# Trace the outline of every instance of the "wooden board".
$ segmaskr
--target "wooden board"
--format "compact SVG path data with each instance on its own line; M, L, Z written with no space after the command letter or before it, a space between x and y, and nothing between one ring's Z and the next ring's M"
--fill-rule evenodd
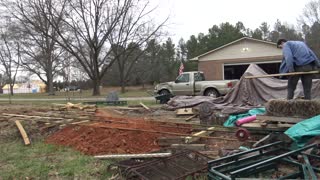
M157 144L160 146L169 146L173 144L184 144L185 142L185 138L183 137L179 137L180 136L176 137L161 137L157 139Z
M279 127L278 124L267 124L267 126L263 126L261 123L257 123L254 122L250 123L242 124L241 127L248 128L249 131L249 128L255 128L261 130L270 131L274 130L275 131L282 131L288 128L286 127L284 127L280 125Z
M186 149L198 151L202 151L207 149L206 145L204 144L173 144L169 147L180 149Z
M214 131L215 127L211 127L209 128L208 128L205 130L192 134L192 136L189 136L185 138L185 142L187 143L191 143L196 141L200 139L200 135L201 136L208 136L214 132L213 129ZM198 135L199 137L197 137Z
M268 121L279 122L292 123L294 124L300 122L304 120L303 118L289 117L283 117L271 116L261 115L257 115L256 118L258 120Z
M243 77L247 79L262 78L272 77L283 76L291 76L296 75L311 74L319 74L319 71L310 71L308 72L294 72L288 73L272 74L265 75L249 76L245 76Z
M19 130L21 135L23 138L25 145L29 145L30 143L30 141L25 130L19 120L16 120L15 123Z
M194 114L196 115L193 115L189 117L186 119L184 120L186 121L190 121L194 118L198 116L198 114Z
M192 108L180 108L182 109L178 109L176 113L177 116L182 115L194 115L193 110L192 112Z

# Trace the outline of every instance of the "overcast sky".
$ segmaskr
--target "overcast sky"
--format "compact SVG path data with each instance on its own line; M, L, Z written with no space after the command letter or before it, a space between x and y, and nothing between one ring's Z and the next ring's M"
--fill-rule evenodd
M201 32L203 33L207 33L209 28L214 25L218 25L223 22L231 22L234 26L236 22L241 21L246 28L254 29L259 27L262 22L266 21L270 25L270 29L273 29L273 26L278 18L281 22L286 22L290 24L297 24L297 19L302 13L302 11L305 6L311 0L151 0L151 2L158 6L157 13L157 18L162 19L169 15L170 17L168 31L176 44L181 37L188 40L191 35L196 35Z

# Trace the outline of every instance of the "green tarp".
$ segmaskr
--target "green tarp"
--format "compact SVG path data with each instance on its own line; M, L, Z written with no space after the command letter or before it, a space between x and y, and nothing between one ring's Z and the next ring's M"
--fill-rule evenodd
M248 113L241 114L235 115L230 115L228 119L225 121L223 125L226 127L231 127L235 126L235 122L239 119L254 115L260 114L264 114L266 112L265 108L254 108L256 109L252 109L248 111Z
M319 136L320 134L320 115L307 119L296 124L290 128L286 131L284 133L290 137L294 142L293 146L292 147L293 149L303 147L312 137Z

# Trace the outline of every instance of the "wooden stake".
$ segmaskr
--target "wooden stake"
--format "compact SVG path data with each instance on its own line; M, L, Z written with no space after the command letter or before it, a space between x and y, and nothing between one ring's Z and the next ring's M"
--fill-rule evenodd
M308 74L316 74L320 73L320 71L310 71L308 72L294 72L288 73L272 74L265 75L249 76L248 76L243 77L247 79L262 78L272 77L287 76L299 75Z
M149 111L151 111L151 109L141 102L140 101L140 105L144 108Z
M19 130L21 135L23 138L25 145L29 145L30 143L30 141L25 130L19 120L16 120L15 123Z

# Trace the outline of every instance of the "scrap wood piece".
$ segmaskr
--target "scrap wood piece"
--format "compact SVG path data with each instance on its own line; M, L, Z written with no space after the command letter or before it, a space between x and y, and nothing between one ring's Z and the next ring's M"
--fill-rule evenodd
M286 124L288 123L284 124L280 123L276 125L279 127L288 128L289 128L293 126L293 124Z
M173 144L181 144L185 143L185 138L180 136L176 136L174 137L159 137L157 140L157 144L160 146L169 146Z
M91 109L95 110L97 106L95 105L84 105L80 103L76 104L74 104L69 102L65 104L52 103L52 107L54 108L57 107L59 109L74 109L85 110L89 109L93 110Z
M106 155L102 155L94 156L94 158L101 159L106 159L123 158L146 158L163 157L169 157L173 154L170 152L168 153L158 153L142 154L120 154Z
M72 125L86 123L91 121L89 120L85 120L83 121L75 122L71 123Z
M198 116L198 114L194 114L194 115L189 117L186 119L185 120L185 121L189 121Z
M149 111L150 111L152 110L143 103L141 101L139 104L145 109Z
M208 128L205 130L192 134L192 136L185 137L185 142L187 143L191 143L200 139L202 135L203 136L207 136L211 134L215 128L216 127L212 127Z
M118 114L123 115L124 113L120 111L114 109L112 110Z
M24 141L25 145L29 145L30 143L30 141L25 130L19 120L16 120L15 123L19 130L22 137Z
M179 108L181 109L177 109L176 115L178 116L181 115L194 115L192 108Z
M65 118L56 117L52 117L38 116L24 115L16 114L2 113L3 116L9 117L13 117L28 118L36 118L47 119L62 120Z
M262 120L269 121L278 122L293 123L293 124L298 123L304 120L303 118L291 117L284 117L272 116L262 115L258 115L256 116L257 120Z
M207 149L207 148L206 144L172 144L170 147L178 149L186 149L198 151L203 151Z

